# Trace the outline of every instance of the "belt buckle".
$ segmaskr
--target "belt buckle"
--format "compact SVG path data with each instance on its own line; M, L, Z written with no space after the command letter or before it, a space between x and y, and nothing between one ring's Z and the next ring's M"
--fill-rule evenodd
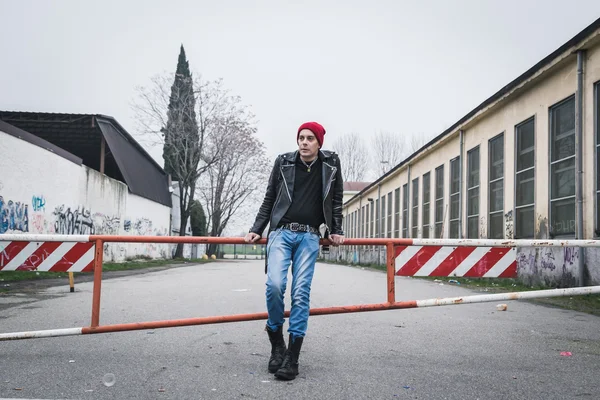
M295 232L299 230L300 224L298 223L290 223L290 230Z

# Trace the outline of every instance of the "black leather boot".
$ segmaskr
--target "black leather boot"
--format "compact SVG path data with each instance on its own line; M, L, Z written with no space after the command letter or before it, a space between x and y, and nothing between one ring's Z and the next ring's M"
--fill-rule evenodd
M269 372L274 373L279 369L283 362L284 356L286 349L286 345L283 336L282 326L276 331L272 331L265 325L265 330L267 331L272 348L271 352L271 356L269 360L268 367Z
M295 337L294 339L290 333L289 340L289 346L285 353L284 359L282 364L275 374L275 378L276 377L283 380L293 380L298 374L298 365L299 355L303 342L303 337Z

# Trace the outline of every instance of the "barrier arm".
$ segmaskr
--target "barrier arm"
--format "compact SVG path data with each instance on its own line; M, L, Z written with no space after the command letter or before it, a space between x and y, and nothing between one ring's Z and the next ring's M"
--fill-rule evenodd
M267 313L243 314L192 318L173 320L130 323L101 326L99 322L103 255L103 244L117 242L126 243L186 243L247 244L243 238L211 237L126 236L96 235L54 235L2 234L0 238L0 270L15 270L25 265L25 269L33 270L37 268L48 267L49 262L34 262L26 257L41 249L82 246L83 250L77 250L84 256L76 262L66 262L54 271L88 271L93 269L94 278L91 325L87 327L8 333L0 333L0 341L36 338L65 336L197 325L236 322L267 319ZM507 293L478 295L395 302L395 275L396 249L401 246L506 247L600 247L600 240L539 240L407 239L372 238L370 239L345 239L344 245L377 245L386 247L387 254L386 261L387 303L330 307L311 309L309 315L322 315L415 308L510 300L593 294L600 293L600 286L595 286ZM255 244L266 244L267 239L261 239ZM328 240L321 240L322 245L332 245ZM46 242L65 242L61 244L46 245ZM31 269L25 263L36 264ZM285 316L289 318L289 311L285 311ZM62 255L69 250L63 249Z

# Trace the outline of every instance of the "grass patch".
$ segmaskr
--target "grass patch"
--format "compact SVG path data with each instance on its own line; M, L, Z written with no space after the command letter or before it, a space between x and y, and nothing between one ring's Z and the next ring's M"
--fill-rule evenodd
M109 262L103 263L103 272L110 271L123 271L167 266L167 265L207 263L213 261L209 259L170 259L148 260L145 258L141 258L119 263L115 263ZM2 282L10 282L36 280L45 279L64 278L68 278L68 272L48 272L26 271L0 271L0 292L8 290L2 288ZM76 272L73 277L92 274L90 272L80 273Z
M418 279L430 281L447 285L454 285L476 290L480 292L495 293L504 293L553 289L548 287L527 285L517 279L509 278L477 278L455 277L414 277L411 279ZM600 316L600 294L593 294L591 295L584 295L553 297L523 300L519 300L561 308L590 314ZM319 262L356 267L373 269L381 271L386 271L386 266L379 264L361 264L319 259Z

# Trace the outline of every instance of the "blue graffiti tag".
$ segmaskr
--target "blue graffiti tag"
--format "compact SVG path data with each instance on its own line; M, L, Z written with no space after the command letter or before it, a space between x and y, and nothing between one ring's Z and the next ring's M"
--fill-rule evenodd
M32 205L33 211L43 211L45 207L46 202L44 197L42 196L33 196L32 199Z
M29 231L28 222L28 205L20 202L14 202L10 199L7 203L1 195L0 198L0 234L10 231L18 231L27 232Z

